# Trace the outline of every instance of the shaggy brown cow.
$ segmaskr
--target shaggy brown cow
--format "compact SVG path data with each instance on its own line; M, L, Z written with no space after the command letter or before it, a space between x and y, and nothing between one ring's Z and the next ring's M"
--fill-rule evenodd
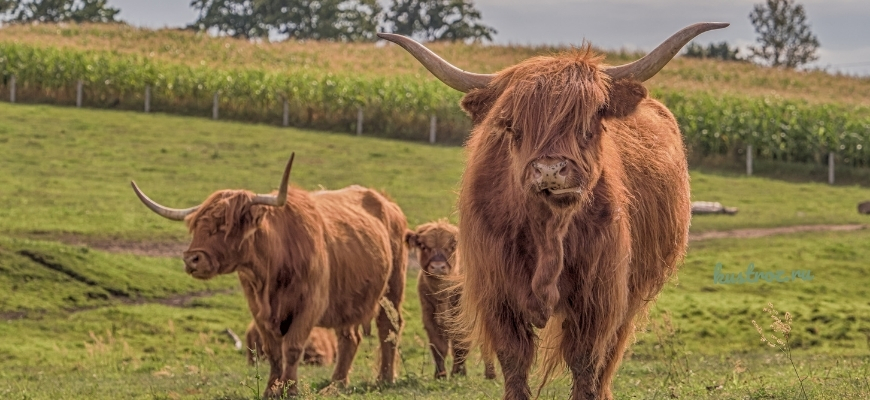
M689 179L684 147L676 120L666 107L649 97L642 83L660 70L690 39L705 31L728 26L721 23L705 23L684 28L640 60L621 66L605 66L589 45L559 55L535 57L492 75L469 73L456 68L413 40L393 34L379 34L409 51L439 79L466 94L461 103L475 125L467 144L467 164L461 183L458 204L461 234L457 249L463 258L464 284L460 318L471 331L471 339L498 357L505 379L504 399L527 399L531 394L527 378L537 349L535 328L545 328L540 334L546 376L563 360L573 376L571 399L612 399L611 383L635 329L635 320L641 318L685 255L690 217Z
M332 365L337 351L337 340L335 334L332 330L318 327L314 327L311 332L305 345L303 356L301 363L306 364L324 366ZM246 344L245 352L249 365L254 365L256 358L264 358L263 347L259 332L256 327L256 323L252 321L247 329L245 338Z
M453 285L452 278L459 274L460 268L456 251L458 228L445 220L440 220L418 226L415 231L407 231L406 240L410 247L415 250L421 270L418 277L418 292L421 304L423 324L427 334L435 365L435 378L446 378L445 359L449 348L452 347L453 363L451 375L466 375L465 363L468 353L467 344L458 337L455 322L458 310L461 288ZM495 370L490 358L485 361L485 378L495 379Z
M378 192L358 186L351 186L340 190L308 192L297 188L287 188L293 157L287 164L277 195L258 195L244 190L222 190L214 193L201 205L183 210L169 209L152 202L132 183L137 195L155 213L174 220L185 220L193 237L189 248L183 255L186 272L197 279L208 279L220 274L237 273L263 344L263 348L271 367L267 395L276 396L284 392L296 394L297 370L306 342L314 326L334 328L338 335L338 357L332 378L338 384L347 384L349 371L361 339L356 326L373 318L379 301L400 311L404 293L407 253L403 240L407 226L406 219L399 207ZM380 343L380 381L394 382L398 339L404 324L401 316L380 311L376 321Z

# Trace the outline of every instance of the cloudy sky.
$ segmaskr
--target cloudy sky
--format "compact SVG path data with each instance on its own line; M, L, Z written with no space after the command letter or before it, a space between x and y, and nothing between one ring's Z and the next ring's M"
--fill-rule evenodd
M650 50L667 37L681 28L696 21L731 22L730 28L703 34L697 41L702 44L725 41L741 47L754 44L756 35L748 17L754 4L763 0L499 0L476 0L475 4L482 13L484 22L497 29L496 44L579 44L585 38L597 46L610 49L620 48ZM819 60L812 65L835 71L870 76L870 0L797 0L805 7L812 30L820 40ZM193 21L197 15L189 6L190 0L109 0L108 4L121 9L120 18L132 24L156 28L182 26Z

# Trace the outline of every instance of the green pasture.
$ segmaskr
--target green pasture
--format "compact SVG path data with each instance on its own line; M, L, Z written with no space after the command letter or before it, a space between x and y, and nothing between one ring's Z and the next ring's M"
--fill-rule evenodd
M255 399L267 367L249 367L224 333L226 327L242 335L250 317L235 276L202 282L184 275L179 259L116 254L59 243L73 238L84 242L111 239L129 243L182 242L188 237L184 225L155 216L138 202L128 184L132 178L155 200L171 207L188 207L204 200L213 190L238 187L263 192L274 189L290 152L297 152L292 182L305 189L336 188L355 183L384 190L402 206L412 225L447 216L454 220L455 190L464 165L462 149L339 134L137 113L0 104L0 297L0 399ZM677 277L663 291L613 385L618 399L687 398L762 399L801 398L796 370L810 399L870 398L870 269L870 230L852 232L808 233L751 239L728 239L693 242ZM738 215L694 217L691 232L813 224L867 223L855 210L856 202L870 199L866 182L838 186L740 175L733 171L707 167L692 171L693 200L717 201L740 208ZM419 312L415 273L410 271L404 308L407 324L402 337L399 379L395 385L376 385L375 339L367 338L357 355L349 389L325 390L331 398L442 399L499 398L502 384L482 379L483 366L473 362L466 378L435 381ZM791 344L794 367L781 351L763 344L751 321L755 320L770 334L770 317L762 310L769 302L793 315ZM724 273L744 272L750 263L760 272L811 270L812 281L726 285L713 283L714 266L721 264ZM314 398L327 386L332 367L305 367L301 370L303 397ZM571 382L562 376L542 390L541 399L566 398Z
M447 216L455 221L454 209L457 186L463 167L463 148L435 146L375 138L161 115L95 110L77 110L43 106L0 104L0 205L0 233L18 236L58 236L71 234L97 238L117 238L157 241L185 240L187 233L182 224L158 218L139 203L128 184L133 179L154 200L171 207L188 207L200 203L213 191L230 188L266 192L276 188L289 154L296 153L291 183L306 189L337 189L354 183L383 190L399 203L412 225ZM735 217L696 217L692 223L692 232L787 225L865 223L867 219L856 213L856 203L870 199L870 189L860 185L832 186L820 183L792 183L711 170L692 172L692 200L715 201L741 209Z

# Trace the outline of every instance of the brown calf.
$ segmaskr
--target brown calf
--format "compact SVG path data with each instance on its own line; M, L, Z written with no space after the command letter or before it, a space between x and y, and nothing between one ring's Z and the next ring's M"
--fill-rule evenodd
M415 231L407 231L406 240L410 247L415 250L421 270L418 277L418 292L421 304L423 324L428 336L430 346L435 364L435 378L446 378L445 359L449 348L452 348L453 364L451 375L466 375L465 363L468 353L467 345L460 336L455 325L461 292L461 287L454 285L455 277L461 272L456 251L458 228L444 220L419 225ZM495 379L495 370L491 359L485 359L485 378Z

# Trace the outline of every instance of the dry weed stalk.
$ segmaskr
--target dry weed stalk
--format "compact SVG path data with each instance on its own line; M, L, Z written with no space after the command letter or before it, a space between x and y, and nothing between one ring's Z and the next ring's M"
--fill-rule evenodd
M798 379L803 397L808 400L803 384L803 380L800 376L797 370L791 354L790 339L792 317L789 312L785 312L782 320L779 316L779 312L774 307L772 303L768 303L763 310L769 314L773 322L770 326L774 332L778 333L782 336L778 337L772 332L769 339L765 334L762 328L752 319L752 323L761 337L761 341L772 347L780 349L784 353L791 364L795 374Z

